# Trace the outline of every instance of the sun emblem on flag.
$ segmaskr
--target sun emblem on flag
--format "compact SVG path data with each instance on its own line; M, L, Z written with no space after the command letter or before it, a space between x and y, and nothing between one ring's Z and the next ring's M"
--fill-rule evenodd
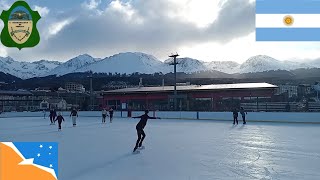
M288 15L284 17L283 20L284 24L288 26L291 26L294 22L294 18L292 16Z

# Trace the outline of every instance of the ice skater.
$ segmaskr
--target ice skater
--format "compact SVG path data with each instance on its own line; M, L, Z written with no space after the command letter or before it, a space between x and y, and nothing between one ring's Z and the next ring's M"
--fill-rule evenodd
M107 110L104 108L102 111L102 123L106 123L106 118L108 115L107 114Z
M234 118L233 123L233 124L237 123L238 125L238 111L235 107L232 112L233 112L233 120Z
M246 124L246 116L247 112L245 111L243 107L242 108L241 106L240 111L241 116L242 114L243 124Z
M44 120L46 117L46 112L47 111L43 110Z
M110 123L112 123L114 111L112 107L109 109Z
M144 127L146 126L148 118L149 119L161 119L158 117L152 117L148 116L149 111L147 110L145 110L145 114L141 115L142 116L132 117L133 118L140 118L140 120L138 124L136 126L137 134L138 138L136 142L136 144L133 151L134 152L139 148L137 147L141 148L142 146L143 140L145 139L146 135L144 131Z
M61 131L61 125L62 121L65 121L63 117L59 111L57 118L53 121L56 122L54 121L58 121L58 131Z
M76 125L76 120L78 116L78 114L75 108L73 108L73 110L71 112L70 117L72 117L73 127L77 126Z
M51 109L50 111L49 118L50 116L51 125L55 124L54 123L55 118L57 114L56 113L55 109Z

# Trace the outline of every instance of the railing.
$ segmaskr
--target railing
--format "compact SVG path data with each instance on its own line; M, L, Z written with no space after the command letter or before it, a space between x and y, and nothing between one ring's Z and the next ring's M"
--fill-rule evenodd
M288 111L293 112L301 112L306 111L319 112L320 110L320 103L318 102L309 102L307 106L305 103L300 103L292 102L288 103L284 102L260 102L258 103L241 103L241 107L243 107L246 111L257 112L261 111L270 112L284 112ZM289 103L289 107L288 105Z

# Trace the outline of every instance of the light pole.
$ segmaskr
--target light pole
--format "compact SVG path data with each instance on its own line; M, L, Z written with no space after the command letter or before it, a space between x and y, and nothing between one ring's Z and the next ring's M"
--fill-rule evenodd
M93 93L92 82L93 74L92 76L92 71L90 71L90 75L88 76L90 79L90 98L91 110L93 110Z
M176 60L176 59L179 55L176 53L177 54L173 54L169 56L169 57L173 58L174 62L169 65L173 65L174 67L174 109L176 112L177 108L177 94L176 83L177 79L176 66L178 64Z

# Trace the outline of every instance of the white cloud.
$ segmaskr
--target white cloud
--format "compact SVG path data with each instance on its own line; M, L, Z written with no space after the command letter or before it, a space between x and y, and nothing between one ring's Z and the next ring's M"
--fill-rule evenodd
M133 22L140 24L144 23L143 22L143 18L142 17L138 15L137 11L133 8L130 2L123 2L119 0L115 0L111 2L107 8L106 7L105 13L115 13L125 18L125 20Z
M35 7L34 5L34 10L39 12L39 13L41 17L45 17L49 14L50 10L46 7L41 7L36 5Z
M5 57L9 55L8 54L6 47L5 48L2 44L0 47L0 55L1 57Z
M56 35L66 27L66 26L71 24L75 19L73 18L67 18L67 19L60 21L52 23L49 27L48 30L47 38L49 38L55 35Z
M203 1L195 0L182 0L178 1L174 0L167 0L170 5L167 13L169 17L178 19L179 20L192 23L199 27L203 28L206 27L213 22L217 17L221 8L220 3L222 2L219 0L201 0Z
M82 3L82 7L86 8L90 10L92 10L97 9L100 4L101 4L101 0L88 0L90 1L87 0L86 2Z

